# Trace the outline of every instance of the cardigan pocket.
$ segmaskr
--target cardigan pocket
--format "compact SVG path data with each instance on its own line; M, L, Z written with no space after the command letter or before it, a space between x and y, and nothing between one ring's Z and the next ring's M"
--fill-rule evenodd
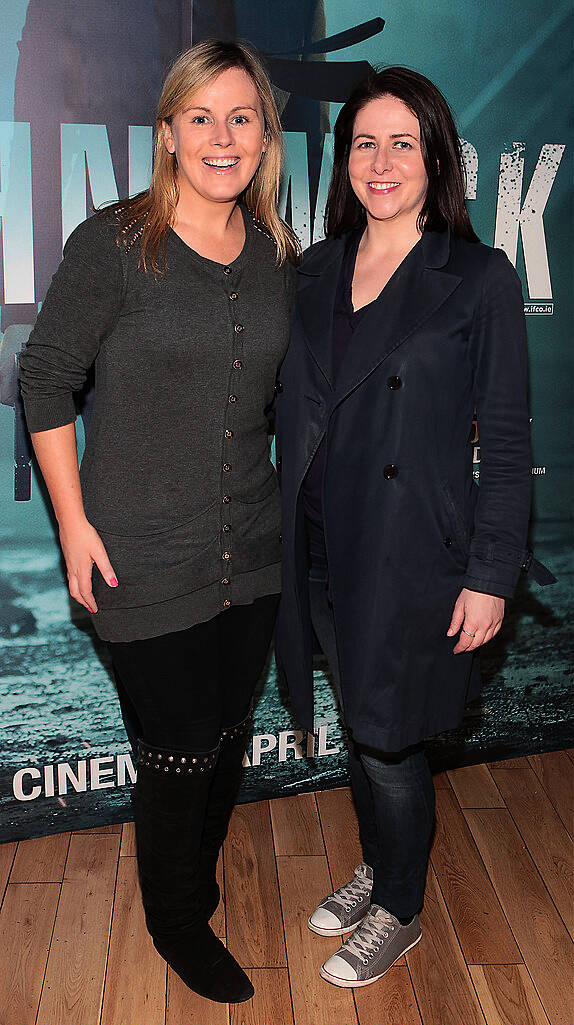
M268 471L262 482L250 487L249 492L241 493L236 494L235 500L238 504L249 507L258 505L279 489L278 474L269 460L268 465Z
M123 608L134 608L169 600L200 589L218 578L220 559L219 549L220 545L219 503L213 503L209 508L183 524L157 532L140 535L123 535L97 528L119 582L117 588L109 588L95 566L93 572L93 590L98 606L106 609Z
M275 472L270 487L266 487L258 502L236 502L237 509L238 533L234 538L233 559L233 570L238 573L248 572L281 562L281 511L280 494Z

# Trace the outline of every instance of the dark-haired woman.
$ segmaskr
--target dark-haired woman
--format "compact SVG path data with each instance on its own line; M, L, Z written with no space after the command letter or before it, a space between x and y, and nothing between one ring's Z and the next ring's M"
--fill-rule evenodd
M422 937L419 923L434 817L434 789L424 747L425 737L458 726L466 702L479 694L477 650L497 634L523 562L530 500L530 462L525 323L519 278L504 254L479 243L467 216L460 145L450 110L440 92L424 77L401 67L380 71L361 84L341 111L335 127L335 160L326 213L326 239L309 250L300 269L292 340L280 374L277 414L283 501L283 587L276 641L278 667L289 685L297 719L313 730L312 652L314 632L331 666L348 734L349 769L364 859L350 882L325 898L310 916L309 928L323 936L353 934L320 970L323 978L343 988L371 984ZM473 482L471 437L474 411L478 414L481 449L480 489Z
M276 213L281 154L279 121L268 80L258 60L242 45L206 41L181 55L166 78L157 113L154 173L150 190L87 220L72 234L21 362L22 389L36 453L53 502L72 596L92 612L95 628L109 646L118 684L139 726L138 775L134 798L138 862L147 924L158 951L192 989L216 1001L240 1001L253 995L250 981L207 924L219 900L215 869L240 781L254 687L264 665L273 630L280 582L280 505L276 475L270 462L266 410L273 399L276 371L286 349L293 268L285 257L297 257L296 238ZM82 467L78 474L73 399L94 359L96 374L94 411Z

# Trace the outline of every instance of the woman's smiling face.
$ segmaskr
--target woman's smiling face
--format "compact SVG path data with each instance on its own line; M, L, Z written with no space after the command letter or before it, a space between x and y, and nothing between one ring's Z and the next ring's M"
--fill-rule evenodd
M349 178L354 192L366 211L367 217L379 221L411 221L415 224L425 200L428 183L421 150L419 121L411 110L398 98L388 94L368 102L358 113L355 119L348 165Z
M163 124L163 135L165 146L177 158L177 177L181 195L200 197L207 201L221 203L233 202L246 188L257 170L265 145L265 128L262 106L255 84L243 69L233 68L223 72L193 95L190 107Z

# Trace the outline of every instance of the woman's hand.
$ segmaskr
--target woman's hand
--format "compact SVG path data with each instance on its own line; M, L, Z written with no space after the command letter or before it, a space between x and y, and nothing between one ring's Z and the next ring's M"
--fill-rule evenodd
M109 587L118 587L118 582L102 541L95 529L86 518L82 517L60 526L60 541L67 569L68 582L70 595L92 613L98 612L92 589L92 569L95 564Z
M505 599L495 596L463 588L456 602L447 636L454 636L460 629L460 635L457 643L453 650L455 654L471 651L488 642L498 633L503 620L505 609Z
M118 587L118 582L104 546L96 530L88 521L84 512L77 457L75 428L73 422L56 428L32 433L33 446L48 490L59 526L60 541L67 568L70 595L92 613L97 612L97 607L92 591L92 568L95 563L109 587Z

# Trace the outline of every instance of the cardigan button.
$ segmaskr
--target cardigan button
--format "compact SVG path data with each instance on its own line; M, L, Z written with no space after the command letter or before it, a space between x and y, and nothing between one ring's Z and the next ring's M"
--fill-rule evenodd
M223 268L223 273L228 276L231 275L232 271L231 267L227 266Z
M237 359L233 361L233 368L236 370L241 370L243 366L242 361L238 359Z
M401 388L403 383L401 377L394 375L388 378L386 384L387 382L387 387L391 390L397 390Z
M277 381L275 386L275 390L276 394L280 394L283 390L283 385L281 381Z
M230 583L230 582L229 578L225 577L221 580L221 584L224 585L229 585Z
M443 543L445 547L450 548L452 545L452 539L448 536L443 539Z
M237 402L237 396L233 394L231 394L230 396L229 394L228 401L231 405L232 404Z
M383 470L383 475L385 479L389 480L397 477L399 473L399 468L394 464L386 464Z
M231 464L227 463L224 463L222 467L224 473L230 472L232 468Z
M234 330L236 334L242 333L244 329L244 326L239 323L235 325Z
M232 301L234 301L238 299L238 294L235 292L231 292L229 295L229 299Z

